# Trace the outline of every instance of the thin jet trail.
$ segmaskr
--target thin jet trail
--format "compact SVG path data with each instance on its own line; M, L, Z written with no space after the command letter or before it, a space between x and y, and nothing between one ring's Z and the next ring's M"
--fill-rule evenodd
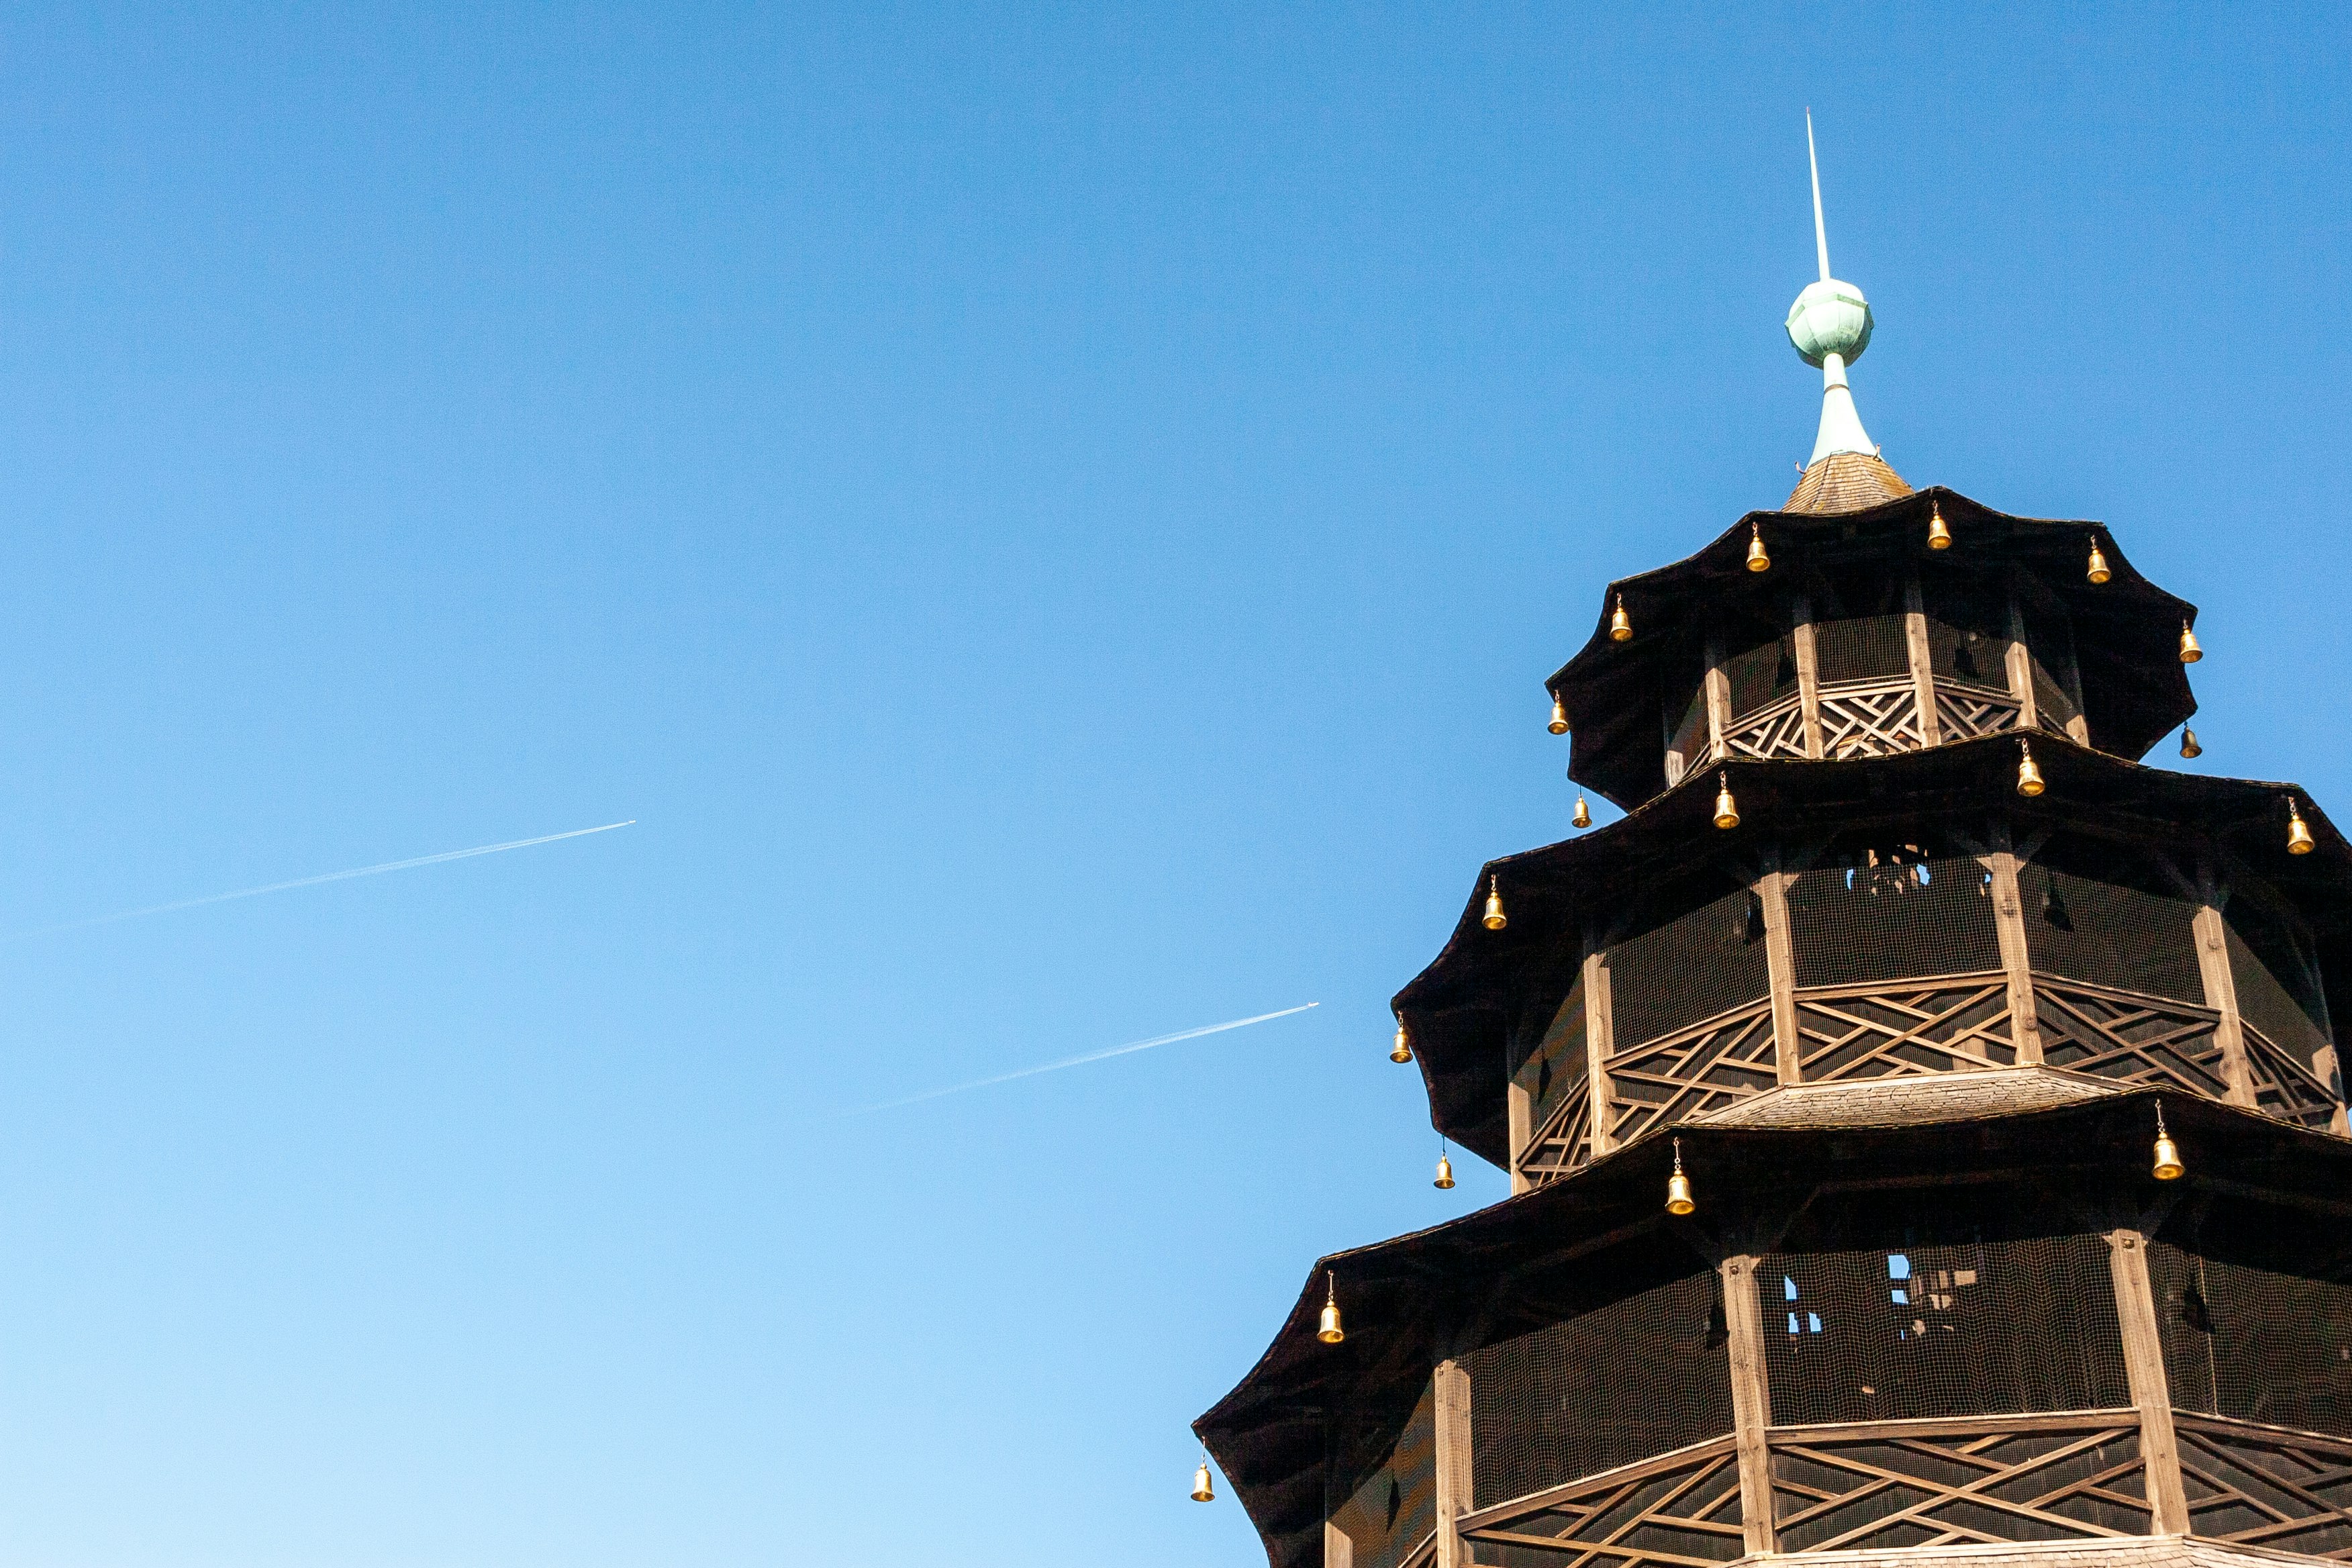
M1310 1010L1320 1003L1309 1003L1299 1006L1186 1030L1076 1056L1061 1060L937 1089L899 1100L856 1109L844 1114L858 1115L903 1107L994 1085L1080 1066L1185 1040L1250 1026Z
M621 822L519 840L476 847L283 881L263 886L141 908L15 933L0 941L16 941L344 880L378 875L523 848L611 831L635 825L636 818Z

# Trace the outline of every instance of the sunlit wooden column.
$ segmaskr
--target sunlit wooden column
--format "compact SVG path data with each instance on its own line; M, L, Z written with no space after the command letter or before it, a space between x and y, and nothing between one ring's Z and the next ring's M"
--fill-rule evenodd
M2032 656L2027 639L2022 607L2013 587L2006 598L2010 641L2005 658L2009 690L2019 704L2018 728L2031 732L2039 729L2038 701L2032 682Z
M1748 1555L1777 1552L1768 1436L1771 1416L1754 1256L1737 1255L1724 1260L1720 1271L1724 1301L1742 1508L1744 1549Z
M1794 603L1792 641L1799 684L1805 756L1818 760L1825 755L1825 745L1821 714L1818 642L1809 597L1800 596Z
M1352 1541L1347 1534L1327 1520L1324 1528L1324 1547L1323 1568L1352 1568Z
M1531 1184L1522 1172L1522 1162L1532 1137L1533 1095L1515 1079L1507 1088L1507 1109L1508 1131L1510 1190L1515 1196L1530 1189Z
M1940 723L1935 704L1932 658L1920 585L1916 575L1907 579L1905 585L1906 642L1923 744L1931 747L1941 744Z
M1609 1068L1613 1026L1607 954L1595 943L1589 943L1583 971L1586 1009L1586 1037L1590 1090L1589 1120L1591 1157L1596 1160L1614 1149L1611 1109L1612 1088Z
M1472 1464L1471 1386L1466 1372L1451 1359L1439 1363L1434 1374L1436 1542L1436 1568L1461 1568L1471 1562L1471 1553L1458 1533L1456 1520L1472 1510L1474 1474Z
M2018 1065L2040 1065L2044 1058L2032 979L2032 961L2021 899L2018 872L2019 860L2011 848L2005 827L2000 834L1996 852L1982 858L1990 878L1999 945L2007 983L2008 998Z
M2216 1033L2231 1103L2252 1108L2255 1100L2221 908L2227 895L2218 887L2209 867L2200 867L2199 879L2200 902L2194 920L2194 938L2207 1005L2219 1013Z
M1779 870L1776 858L1774 866L1753 887L1763 912L1775 1047L1776 1077L1781 1085L1801 1080L1801 1037L1796 1005L1793 942L1786 890L1794 875Z
M2136 1230L2121 1229L2109 1233L2111 1268L2130 1394L2140 1418L2142 1457L2155 1535L2180 1535L2188 1533L2189 1520L2154 1296L2147 1264L2145 1237Z
M1709 733L1709 760L1719 763L1728 756L1728 735L1732 720L1727 677L1723 668L1723 658L1720 645L1711 638L1706 646L1704 687Z

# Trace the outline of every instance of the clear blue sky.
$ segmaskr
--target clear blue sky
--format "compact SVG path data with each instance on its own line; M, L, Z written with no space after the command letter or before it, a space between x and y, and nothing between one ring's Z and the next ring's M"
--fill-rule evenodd
M2350 37L2331 8L1988 11L1911 26L1907 8L963 9L107 7L15 8L0 37L0 933L403 857L636 817L623 833L0 944L0 1557L58 1565L1188 1565L1257 1560L1239 1509L1189 1504L1190 1420L1249 1368L1318 1253L1428 1225L1501 1194L1483 1164L1443 1194L1415 1075L1386 1064L1386 998L1437 952L1483 858L1563 837L1571 799L1538 683L1590 631L1605 579L1674 559L1790 489L1819 400L1780 322L1812 268L1801 110L1817 112L1834 263L1876 306L1859 406L1899 471L2022 513L2104 518L2143 569L2203 606L2202 769L2301 781L2347 817ZM1305 1016L876 1116L846 1109L1153 1035L1313 1001Z

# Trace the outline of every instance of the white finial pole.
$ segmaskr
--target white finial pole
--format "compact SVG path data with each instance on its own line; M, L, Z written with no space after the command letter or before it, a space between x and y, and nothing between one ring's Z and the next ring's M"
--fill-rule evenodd
M1825 230L1812 126L1808 107L1805 112L1808 141L1809 167L1811 171L1812 201L1821 280L1828 281L1832 277L1826 245Z

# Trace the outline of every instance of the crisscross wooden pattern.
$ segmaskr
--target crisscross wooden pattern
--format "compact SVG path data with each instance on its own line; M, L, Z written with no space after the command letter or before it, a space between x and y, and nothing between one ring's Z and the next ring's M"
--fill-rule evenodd
M1768 706L1739 721L1738 729L1726 735L1727 746L1735 755L1762 760L1806 758L1801 696L1794 695Z
M1948 684L1938 680L1933 688L1943 742L1948 743L2018 728L2021 706L2015 697L1979 688Z
M2132 1084L2169 1084L2207 1098L2225 1100L2230 1095L2214 1009L2036 973L2032 979L2046 1064Z
M1921 1074L2012 1065L2015 1058L2005 973L1995 971L1891 983L1885 982L1800 989L1796 994L1801 1076L1806 1082Z
M1786 1552L1892 1548L2147 1534L2149 1523L2137 1412L2107 1412L1880 1424L1864 1427L1775 1429L1768 1437L1780 1549Z
M2334 1088L2292 1054L2277 1046L2252 1024L2242 1018L2241 1026L2245 1042L2247 1063L2258 1108L2273 1116L2318 1131L2330 1129L2337 1104Z
M1860 756L1876 756L1921 749L1924 744L1915 686L1907 676L1897 680L1852 684L1823 689L1819 702L1825 755L1832 759Z
M1564 1089L1560 1100L1530 1139L1520 1158L1519 1173L1532 1184L1539 1185L1556 1179L1591 1160L1591 1088L1589 1076L1580 1072L1576 1080Z
M2352 1561L2352 1444L2176 1410L2174 1419L2192 1534L2232 1543L2259 1546L2341 1561Z
M1774 1086L1777 1080L1770 999L1763 997L1612 1056L1609 1059L1611 1132L1613 1142L1621 1145L1656 1125L1687 1120Z
M1565 1568L1636 1568L1646 1563L1687 1568L1732 1561L1743 1553L1743 1535L1736 1442L1727 1436L1462 1516L1457 1528L1465 1541L1558 1554Z

